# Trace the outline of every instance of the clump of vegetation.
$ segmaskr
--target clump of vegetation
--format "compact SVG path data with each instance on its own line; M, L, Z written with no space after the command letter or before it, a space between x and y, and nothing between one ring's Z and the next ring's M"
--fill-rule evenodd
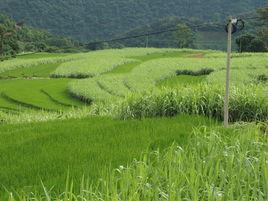
M123 119L132 118L160 117L165 116L173 116L183 114L194 114L203 115L215 118L222 121L223 115L224 95L224 91L222 87L218 85L211 86L211 85L202 84L196 86L180 88L172 90L168 89L153 93L147 93L140 95L134 95L130 97L125 101L122 102L117 112L117 116ZM268 120L268 106L266 100L262 97L257 95L256 91L257 91L256 87L239 88L233 87L231 91L230 104L230 121L245 121Z
M72 52L80 52L84 50L84 47L78 42L72 39L65 37L60 36L56 36L46 31L33 28L26 25L22 26L24 23L17 23L12 19L5 15L0 14L0 59L2 60L7 59L11 57L16 57L16 54L20 53L29 52L63 52L67 53Z
M178 75L186 75L197 76L208 75L212 73L213 71L214 73L214 69L208 68L203 68L197 71L189 70L177 70L176 73Z
M267 137L261 134L260 130L255 126L246 126L242 129L239 125L234 128L229 130L200 128L195 131L189 144L184 146L178 146L175 144L163 152L159 151L150 152L143 154L140 160L135 160L130 166L120 166L113 171L108 171L106 176L98 182L98 185L91 185L83 179L80 188L80 193L76 193L74 189L73 182L68 178L66 184L66 189L62 194L54 193L43 186L43 192L33 193L18 193L18 197L10 192L9 197L9 201L15 201L28 200L32 199L37 201L48 200L82 200L86 201L93 200L165 200L173 201L178 200L198 200L202 201L227 200L244 200L263 201L268 199L267 184L268 177L267 172Z
M268 18L268 8L267 6L265 7L257 10L257 14L259 18L257 22L253 24L257 27L256 32L257 33L251 34L247 33L243 35L242 35L236 39L236 43L238 47L238 51L241 52L267 52L268 50L268 22L267 24Z
M257 81L260 82L267 82L268 80L268 76L265 74L261 74L263 75L259 75L257 78Z

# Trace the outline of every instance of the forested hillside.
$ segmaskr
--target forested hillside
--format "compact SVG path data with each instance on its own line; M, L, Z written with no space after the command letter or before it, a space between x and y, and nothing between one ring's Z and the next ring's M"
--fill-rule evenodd
M0 12L5 12L15 19L21 21L21 20L35 27L43 28L55 34L66 35L82 41L90 41L98 39L108 38L137 27L146 25L166 17L172 16L198 18L202 20L219 21L223 21L228 15L246 12L250 11L267 4L267 0L239 0L235 1L231 0L155 0L64 0L0 0Z
M21 22L17 22L10 18L0 13L0 59L2 60L11 56L15 56L17 53L28 52L40 52L44 51L49 52L73 52L80 51L83 49L82 45L78 42L68 37L56 36L44 30L33 28L28 26L28 25Z

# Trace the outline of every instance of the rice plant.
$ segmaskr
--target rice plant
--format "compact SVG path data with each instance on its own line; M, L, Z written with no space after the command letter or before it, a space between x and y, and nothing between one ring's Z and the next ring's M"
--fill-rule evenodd
M111 71L118 66L137 61L135 58L152 54L169 52L170 51L181 51L179 50L170 49L144 48L125 48L127 49L122 49L114 50L116 49L98 51L96 52L84 54L82 59L77 59L74 61L64 63L57 68L56 71L51 74L52 77L62 77L81 78L85 78L97 76L107 72Z
M155 90L157 83L173 77L177 74L189 74L193 75L208 74L205 81L212 85L219 84L224 84L225 80L225 69L226 63L225 58L218 57L206 58L195 58L185 57L183 58L163 58L150 60L139 64L130 72L121 76L120 78L120 82L115 82L114 86L112 81L114 76L110 74L98 77L99 82L107 83L111 83L108 90L111 92L118 91L121 97L126 96L127 90L123 90L126 86L131 92L141 92ZM268 74L267 68L265 67L268 61L267 57L261 60L259 54L255 57L253 56L241 57L235 57L232 62L233 66L232 68L231 81L232 85L237 86L245 84L254 84L260 75L264 75ZM76 86L75 91L72 91L72 87L70 87L72 94L80 94L79 89L88 86L86 90L90 93L91 80L88 80L88 84L86 81L76 82ZM93 97L87 96L83 98L91 98ZM100 100L100 97L96 98Z
M52 58L48 57L46 58L28 59L24 59L18 58L10 60L7 60L3 62L1 62L0 71L0 73L17 69L22 68L27 68L36 66L44 64L57 63L65 62L68 61L76 59L82 56L80 55L82 54L78 54L76 55L71 55L58 57Z
M152 200L167 200L171 201L184 200L209 201L220 200L218 201L241 200L264 201L268 200L268 162L268 137L262 134L258 127L251 125L242 126L238 124L229 130L217 129L208 129L204 127L196 129L189 144L184 146L179 146L174 144L163 152L158 150L151 152L144 153L139 160L135 160L129 165L121 165L117 169L113 170L104 171L103 177L99 181L97 185L91 184L87 179L82 179L80 191L76 192L74 184L71 179L67 176L66 187L63 193L54 192L53 189L46 188L42 182L43 192L34 192L30 193L20 192L16 194L9 192L9 201L17 201L32 200L41 201L45 200L58 201L88 201L103 200L107 201L122 200L131 200L135 201Z

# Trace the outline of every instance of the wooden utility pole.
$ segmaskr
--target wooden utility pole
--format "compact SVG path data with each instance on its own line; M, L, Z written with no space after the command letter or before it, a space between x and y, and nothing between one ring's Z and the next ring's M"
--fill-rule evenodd
M227 52L227 60L226 77L226 88L225 92L224 109L224 126L227 127L228 127L229 121L229 103L230 85L230 76L231 60L232 42L232 34L233 22L232 18L230 18L228 26L228 35Z
M149 42L149 34L147 34L146 39L146 48L148 48Z

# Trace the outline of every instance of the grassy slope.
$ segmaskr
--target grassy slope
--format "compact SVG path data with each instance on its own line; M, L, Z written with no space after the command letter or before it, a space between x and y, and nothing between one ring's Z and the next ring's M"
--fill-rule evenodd
M190 54L192 52L174 51L170 51L172 52L155 53L142 56L129 57L132 59L139 60L136 62L128 63L117 67L111 71L106 74L128 73L132 71L135 67L147 61L148 61L161 58L175 58L182 57L182 56Z
M162 52L158 52L150 53L143 52L143 55L133 56L128 56L126 57L137 61L134 62L118 66L104 75L101 75L92 79L79 80L75 82L70 83L68 90L73 94L78 97L82 97L88 100L98 102L113 101L126 96L134 91L142 89L149 89L152 85L151 81L147 86L146 81L147 77L144 78L144 76L150 76L150 72L153 77L155 68L156 69L160 67L156 65L159 59L163 59L165 60L160 66L168 69L171 65L166 62L167 60L176 58L178 59L186 57L193 57L202 56L207 52L203 51L201 54L199 51L189 50L168 50L163 49ZM145 69L144 65L148 62L154 62L149 64L149 72L136 73L139 72L142 65ZM158 74L165 73L165 69L163 69L158 72ZM129 51L128 55L131 55L131 50L126 50L126 52ZM132 74L135 70L136 74ZM175 75L175 69L174 72Z
M61 63L53 63L51 64L43 64L31 67L25 68L21 68L5 72L0 74L0 77L3 78L7 78L30 77L49 77L50 73L54 71Z
M206 76L198 76L182 75L178 75L180 76L175 76L169 79L163 80L158 83L158 87L164 87L175 88L181 85L182 86L189 86L198 84L204 82L206 78Z
M0 141L0 158L1 162L0 171L0 185L15 188L40 184L40 177L49 186L63 187L68 168L71 175L80 179L83 174L94 180L99 177L105 166L110 164L114 167L121 165L125 165L128 161L132 161L134 157L139 157L142 151L145 151L149 147L155 149L158 147L165 147L175 141L182 145L186 143L194 126L203 125L214 125L216 123L204 118L191 116L182 116L174 118L154 119L122 121L105 118L91 118L79 120L70 120L41 123L36 123L21 125L4 125L0 127L0 138L6 141Z
M52 58L66 56L72 55L68 53L29 53L31 54L26 54L18 55L17 58L26 59L33 59L44 58L44 57L48 58Z
M139 157L141 152L149 147L151 148L164 147L171 144L174 140L181 144L186 144L193 126L202 125L211 125L210 121L204 118L185 116L169 119L148 119L140 121L126 121L112 120L108 118L94 118L78 120L70 120L41 123L36 123L20 125L4 125L0 126L0 138L6 141L0 141L0 161L3 162L0 168L0 184L9 188L13 187L17 188L25 186L39 185L41 177L47 187L55 184L56 188L61 187L65 184L65 178L68 169L75 178L80 179L84 174L94 180L99 177L105 166L111 163L113 167L126 164L128 161L132 161L134 157ZM65 93L68 79L43 79L41 80L0 80L0 91L6 91L11 96L18 100L45 108L50 109L64 109L69 107L57 103L39 90L43 89L53 97L61 102L74 105L82 105L79 101L74 100ZM159 83L159 87L175 87L178 85L194 85L203 81L205 77L178 76ZM141 63L159 58L167 58L181 56L179 52L169 53L166 55L158 53L135 58L140 59ZM44 68L40 67L40 71L30 68L29 71L25 69L25 74L32 76L33 72L46 77L54 67L49 65ZM129 64L120 66L114 69L111 73L115 74L120 73L130 73L139 63ZM9 101L0 98L0 106L12 107L17 107L17 105ZM18 70L11 73L21 76L22 72ZM34 55L24 55L29 58L34 57ZM46 55L37 55L38 58Z
M8 96L16 101L7 100L9 99L0 96L0 108L9 109L24 109L31 106L35 108L41 108L53 110L59 110L66 109L66 107L71 105L76 106L80 106L85 104L69 96L66 89L68 80L67 79L47 80L49 79L35 80L24 80L21 79L17 80L0 80L1 85L0 88L0 93L4 92ZM51 72L55 71L55 70L61 63L52 63L50 64L43 64L36 66L25 68L20 68L13 70L7 71L0 74L0 77L5 79L12 78L31 78L33 77L48 78ZM170 51L168 52L158 53L154 53L141 56L133 56L130 58L138 60L137 62L125 64L120 66L116 68L107 74L128 73L134 68L138 65L144 62L160 58L169 58L180 57L185 54L189 54L189 52L177 51ZM17 57L21 59L27 59L54 58L62 56L66 56L70 54L59 54L40 53L36 54L31 54L21 55Z
M0 108L5 109L13 109L24 110L31 106L35 108L41 108L55 110L62 110L70 107L71 106L80 106L84 105L81 101L77 100L70 96L67 92L67 84L69 80L65 79L61 79L53 80L48 79L51 72L52 72L62 63L51 63L49 64L43 64L26 68L20 68L13 70L7 71L0 74L0 78L1 78L8 79L4 80L0 80L0 93L5 93L9 97L10 97L16 101L9 100L5 97L1 96L0 99ZM71 55L69 54L62 54L40 53L35 54L31 54L19 55L18 58L27 60L28 59L54 58ZM37 80L32 80L33 77L42 78ZM15 80L8 80L9 78L19 78Z
M19 102L23 105L27 105L38 108L38 107L46 109L55 110L67 109L68 107L63 104L58 103L52 100L48 95L41 92L41 90L45 90L48 93L53 97L63 103L76 106L84 105L68 95L66 91L66 86L69 80L67 79L58 79L54 80L50 79L38 79L36 80L0 80L1 85L0 86L0 92L5 94L9 97ZM15 101L4 100L3 96L0 100L1 107L10 107L10 104L14 105ZM21 105L18 102L17 105Z

